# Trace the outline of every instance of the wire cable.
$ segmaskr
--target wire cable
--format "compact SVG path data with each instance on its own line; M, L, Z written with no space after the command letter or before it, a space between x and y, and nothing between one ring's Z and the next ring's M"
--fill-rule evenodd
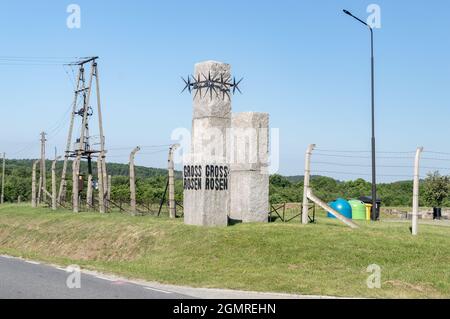
M318 148L314 150L316 150L320 152L335 153L369 153L370 155L371 151L369 150L342 150L322 149ZM414 151L376 151L376 153L385 154L413 154L416 152Z

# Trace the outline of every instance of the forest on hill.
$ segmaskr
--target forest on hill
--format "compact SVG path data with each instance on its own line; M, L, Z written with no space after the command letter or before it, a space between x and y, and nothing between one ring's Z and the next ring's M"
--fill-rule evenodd
M348 199L363 196L369 196L371 191L371 184L363 179L358 179L351 181L339 181L329 177L319 176L312 176L311 183L316 195L326 201L330 201L340 197ZM5 201L14 202L20 197L23 202L31 199L31 180L33 160L7 160L5 178ZM165 190L167 178L167 170L163 169L136 166L137 201L147 203L155 203L159 202ZM270 180L270 203L301 202L303 194L303 176L297 176L285 177L280 175L271 175ZM382 200L384 206L410 206L412 202L412 181L401 181L397 182L378 184L378 195ZM112 200L126 203L129 199L128 164L108 163L107 168L108 174L112 175L112 188L111 192ZM182 172L176 172L176 199L181 203L183 194ZM51 161L46 161L47 183L49 190L51 183ZM57 166L57 176L60 178L63 161L58 161ZM87 172L86 162L82 162L81 172ZM68 176L71 177L71 165L68 165ZM95 164L94 166L93 175L96 176ZM443 203L450 202L447 197ZM69 192L71 186L69 181ZM423 193L421 188L421 197Z

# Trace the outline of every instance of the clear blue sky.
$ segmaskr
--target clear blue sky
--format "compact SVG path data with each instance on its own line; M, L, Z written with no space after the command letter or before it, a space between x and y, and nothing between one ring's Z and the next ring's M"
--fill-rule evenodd
M370 86L369 33L363 26L341 12L344 7L365 19L367 6L374 2L381 7L382 29L375 30L376 52L376 115L378 149L382 151L414 151L417 146L424 146L427 150L450 151L450 88L450 3L446 1L330 1L202 1L8 1L2 0L0 12L1 56L46 57L100 56L100 69L105 127L108 147L162 144L170 144L170 133L175 127L191 127L191 97L179 93L182 88L181 76L192 72L195 62L212 59L230 63L236 75L245 77L242 87L244 94L233 98L233 111L260 111L270 113L271 127L280 128L280 173L288 175L302 174L304 153L307 145L314 142L322 149L353 150L370 150ZM70 105L72 97L72 85L62 66L28 66L0 63L1 104L2 118L0 148L13 157L34 158L39 156L39 132L56 126ZM71 2L81 5L81 29L67 29L66 24L66 8ZM138 164L163 168L166 164L166 153L139 157ZM68 125L64 125L49 141L49 148L63 149ZM317 166L317 170L371 173L369 167L351 167ZM399 169L379 167L380 174L411 174L411 168ZM371 164L367 159L321 158L342 163ZM126 162L128 150L115 153L114 161ZM330 172L333 177L351 179L359 176ZM403 176L380 176L380 180L397 180ZM450 161L437 164L450 167ZM400 161L402 165L409 165L410 161Z

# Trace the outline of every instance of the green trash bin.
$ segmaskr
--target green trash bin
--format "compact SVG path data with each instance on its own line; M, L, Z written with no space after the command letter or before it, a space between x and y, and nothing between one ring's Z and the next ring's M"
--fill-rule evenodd
M359 200L351 199L353 200L349 200L349 202L352 208L352 219L357 220L366 220L366 207L365 203Z

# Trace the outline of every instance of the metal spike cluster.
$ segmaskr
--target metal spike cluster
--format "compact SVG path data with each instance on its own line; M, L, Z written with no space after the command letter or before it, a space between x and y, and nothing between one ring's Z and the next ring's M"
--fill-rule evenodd
M181 77L185 84L185 86L181 93L187 90L190 94L195 91L194 99L200 93L200 97L209 95L212 100L213 94L217 97L221 96L224 100L226 95L230 100L230 93L234 95L236 91L242 94L239 85L243 79L242 77L238 82L234 76L232 82L230 77L224 78L222 73L219 77L212 77L210 72L207 76L202 73L197 75L197 79L195 76L191 75L187 77L187 80ZM202 90L206 90L203 96L202 94Z

